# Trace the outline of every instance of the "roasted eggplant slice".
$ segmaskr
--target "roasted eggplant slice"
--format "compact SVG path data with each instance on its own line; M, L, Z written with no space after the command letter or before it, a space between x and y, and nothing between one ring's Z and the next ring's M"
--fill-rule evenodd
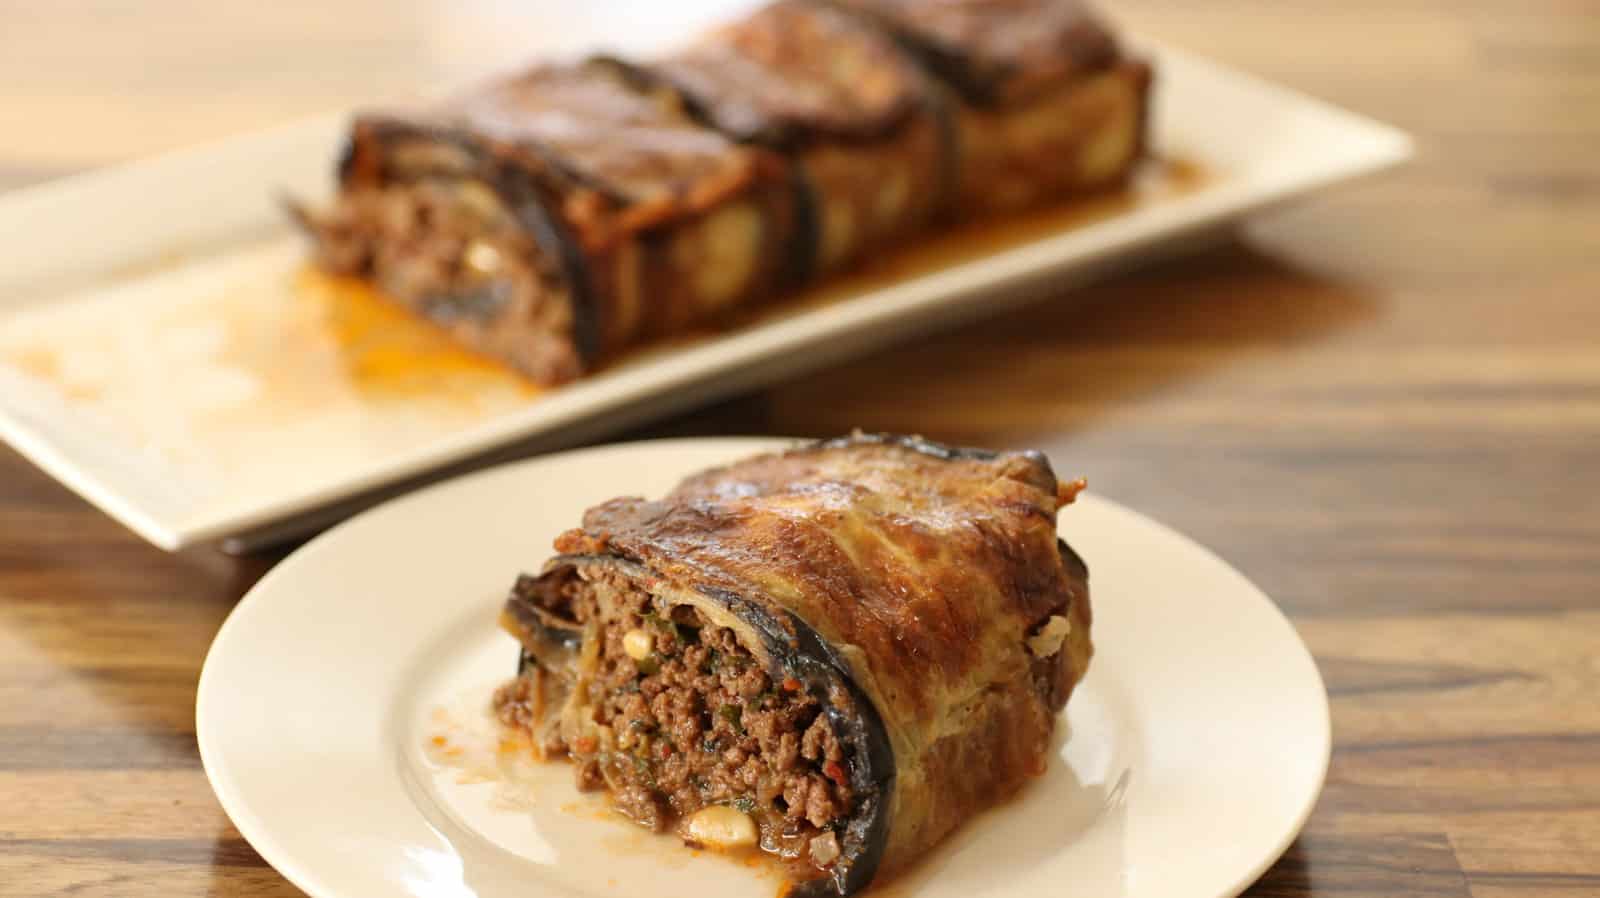
M598 62L542 67L492 83L419 115L365 115L355 122L334 207L303 215L317 240L323 268L364 277L482 351L505 359L540 382L562 382L593 368L607 354L654 334L682 331L688 323L771 294L790 278L793 266L783 261L799 230L799 183L790 165L779 155L733 142L690 118L676 92L642 86L611 65Z
M951 190L956 151L953 126L943 97L920 68L882 30L838 10L806 0L779 0L640 70L681 90L700 119L735 139L772 148L795 159L811 187L817 233L817 269L822 273L838 268L878 246L916 233L945 203Z
M1144 151L1150 72L1148 64L1128 57L1102 22L1079 0L836 0L837 4L882 25L961 97L955 112L961 155L959 178L960 204L967 209L1002 209L1026 206L1073 193L1113 186L1125 180Z
M540 576L518 581L503 619L520 643L518 676L496 698L502 719L530 728L551 753L570 755L581 788L608 789L618 809L641 824L714 847L759 846L789 862L797 896L850 895L906 866L970 816L1008 797L1044 767L1057 714L1086 670L1091 653L1087 568L1055 535L1056 511L1076 490L1059 484L1042 455L951 448L914 438L858 435L740 462L691 477L663 500L617 499L589 510L580 528L564 533ZM581 634L576 647L549 631Z

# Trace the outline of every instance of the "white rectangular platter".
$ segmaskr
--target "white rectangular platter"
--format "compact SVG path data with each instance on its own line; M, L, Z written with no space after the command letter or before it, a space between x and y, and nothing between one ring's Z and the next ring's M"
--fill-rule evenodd
M1151 127L1157 158L1183 161L1205 175L1182 189L1158 186L1101 213L1005 247L899 280L858 279L831 287L828 302L800 302L724 332L649 350L572 385L537 393L494 366L476 364L431 341L425 330L377 307L345 308L305 277L303 251L279 204L285 194L317 199L328 191L346 116L335 115L9 194L0 204L0 435L32 461L157 546L172 551L198 542L315 526L377 491L505 447L556 448L855 355L1040 294L1028 284L1059 288L1122 266L1268 205L1402 161L1412 150L1404 133L1171 48L1135 41L1159 72Z

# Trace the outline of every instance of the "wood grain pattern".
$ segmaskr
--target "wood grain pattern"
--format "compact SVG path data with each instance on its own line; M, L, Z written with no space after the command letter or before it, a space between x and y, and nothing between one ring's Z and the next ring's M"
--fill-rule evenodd
M1600 894L1600 298L1600 13L1583 0L1376 2L1107 0L1130 25L1414 130L1422 153L1410 168L1253 221L1231 244L697 412L634 434L828 434L855 426L920 431L939 439L1047 449L1062 470L1197 537L1237 564L1290 612L1318 658L1332 693L1336 746L1326 793L1305 833L1248 895L1521 898ZM0 449L0 896L288 896L298 894L249 848L216 805L198 764L192 714L196 674L221 618L277 557L234 560L203 549L169 557L145 546L10 453ZM133 12L73 1L0 11L0 186L12 186L361 99L409 92L514 51L511 5L485 0L455 6L277 3L229 18L194 0L152 0Z

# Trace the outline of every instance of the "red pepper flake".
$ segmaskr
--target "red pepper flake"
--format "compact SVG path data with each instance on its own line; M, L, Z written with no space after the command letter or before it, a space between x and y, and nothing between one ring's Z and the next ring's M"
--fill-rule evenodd
M671 744L662 742L659 747L659 753L662 758L668 758L673 752L673 747Z
M1087 486L1087 481L1083 477L1072 481L1058 481L1056 500L1058 509L1072 503L1076 498Z
M782 687L785 692L796 692L801 689L802 683L798 680L792 677L786 677L782 682Z
M846 773L838 762L829 760L823 767L823 772L828 778L841 785L847 785Z
M589 754L594 752L597 748L597 743L595 739L591 737L580 737L574 741L573 747L579 754Z

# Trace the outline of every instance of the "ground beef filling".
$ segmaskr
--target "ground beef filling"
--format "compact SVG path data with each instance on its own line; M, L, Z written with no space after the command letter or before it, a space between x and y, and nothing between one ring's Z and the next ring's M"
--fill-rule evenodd
M367 279L386 295L449 330L477 349L505 359L538 382L561 383L578 376L584 368L576 344L574 299L558 255L543 251L489 185L473 178L430 176L407 181L345 189L327 210L300 213L315 238L319 266L330 273Z
M552 266L541 271L543 259L493 190L479 180L456 178L425 178L414 181L345 190L327 211L309 217L318 239L318 263L330 272L373 278L386 292L407 301L431 317L447 322L461 318L488 318L517 299L529 309L547 302L564 302L561 273Z
M571 609L580 622L598 616L604 637L582 700L596 725L593 736L576 736L566 748L576 765L576 780L582 789L609 788L618 808L633 820L661 832L707 805L728 805L750 816L758 827L762 847L791 859L805 859L814 839L840 827L851 806L846 753L818 702L794 679L773 680L728 629L709 625L692 607L679 606L662 615L648 595L614 574L594 572ZM503 721L528 728L530 676L504 687L496 701Z

